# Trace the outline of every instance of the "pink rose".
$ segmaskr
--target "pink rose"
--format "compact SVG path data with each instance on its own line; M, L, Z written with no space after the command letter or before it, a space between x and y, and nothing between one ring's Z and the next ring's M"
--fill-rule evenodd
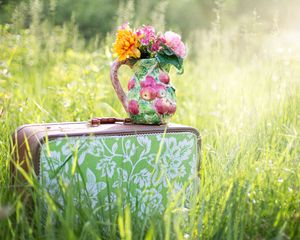
M147 45L151 42L150 41L155 39L155 29L151 26L144 26L140 28L136 31L136 34L140 39L141 44L143 45Z
M139 106L137 101L135 100L130 100L128 104L128 112L133 115L137 115L139 112Z
M159 51L162 47L163 46L161 45L166 43L165 37L164 39L164 36L160 35L162 36L158 36L154 41L151 48L152 51L155 52Z
M181 40L181 36L171 31L167 31L164 35L166 41L165 45L169 47L170 49L174 51L175 54L182 58L184 58L186 54L186 49L184 44Z

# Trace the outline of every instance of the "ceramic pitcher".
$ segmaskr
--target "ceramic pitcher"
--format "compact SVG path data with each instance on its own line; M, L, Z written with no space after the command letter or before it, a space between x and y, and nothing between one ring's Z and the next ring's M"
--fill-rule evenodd
M175 88L171 85L167 67L162 68L154 57L149 59L142 59L133 61L127 60L120 62L117 60L111 65L111 78L113 86L123 106L133 123L140 124L156 124L154 125L166 124L175 112L176 110L176 103ZM118 78L118 70L122 64L128 65L133 70L134 74L128 83L128 90L127 95L123 90Z

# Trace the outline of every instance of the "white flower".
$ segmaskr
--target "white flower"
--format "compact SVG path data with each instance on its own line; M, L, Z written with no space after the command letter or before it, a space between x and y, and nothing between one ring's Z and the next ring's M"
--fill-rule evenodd
M95 174L89 169L87 169L86 174L86 189L88 196L91 201L93 207L95 207L97 203L98 199L98 196L99 192L106 188L107 186L105 182L98 182L97 183Z
M87 142L87 147L86 152L94 156L100 157L98 156L103 156L105 150L103 145L105 144L103 140L102 142L101 139L97 137L90 137Z
M106 158L100 159L99 163L97 164L96 169L100 170L100 173L102 177L107 176L110 178L113 176L115 167L116 167L116 162L112 161L112 160L111 156L110 158Z
M151 178L152 174L146 169L142 169L142 170L135 174L134 174L132 178L134 183L139 185L139 187L149 187L151 182Z
M151 148L151 139L150 141L149 136L138 136L137 139L138 143L143 147L143 150L141 154L142 156L149 153Z

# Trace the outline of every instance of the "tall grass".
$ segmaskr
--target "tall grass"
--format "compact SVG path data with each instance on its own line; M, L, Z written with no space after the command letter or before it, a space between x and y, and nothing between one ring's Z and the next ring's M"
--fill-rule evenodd
M126 117L125 112L113 91L109 78L110 63L114 60L111 53L112 35L98 43L98 39L86 45L78 34L75 23L67 23L62 27L54 27L47 21L41 22L36 15L30 29L20 30L16 25L0 27L0 224L0 239L7 239L132 239L160 239L296 239L300 237L300 167L299 163L300 153L300 54L299 35L287 33L276 28L269 32L260 30L255 15L253 21L237 29L222 29L222 9L216 9L217 19L211 32L197 31L188 40L190 56L186 61L184 75L178 76L175 71L171 73L172 83L177 87L178 110L172 121L196 127L202 134L202 146L201 189L197 197L198 204L187 213L174 210L170 205L164 215L141 223L126 209L120 213L117 219L103 220L100 212L85 205L77 209L72 203L72 196L77 193L72 186L64 187L65 205L61 206L33 180L33 187L26 187L22 193L10 184L9 162L11 158L10 137L16 127L26 123L73 121L87 120L93 117L109 116ZM123 68L121 76L124 86L131 75L130 70ZM41 200L45 199L48 210L46 215ZM32 9L33 15L38 13Z

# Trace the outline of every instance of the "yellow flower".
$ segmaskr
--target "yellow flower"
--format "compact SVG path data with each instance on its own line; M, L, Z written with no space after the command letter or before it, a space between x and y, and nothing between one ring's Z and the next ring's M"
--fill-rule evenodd
M117 33L117 38L115 43L114 44L113 49L115 53L117 53L119 61L125 60L129 57L138 58L140 58L141 54L138 48L140 45L139 39L138 39L137 35L127 28L128 29L119 29Z

